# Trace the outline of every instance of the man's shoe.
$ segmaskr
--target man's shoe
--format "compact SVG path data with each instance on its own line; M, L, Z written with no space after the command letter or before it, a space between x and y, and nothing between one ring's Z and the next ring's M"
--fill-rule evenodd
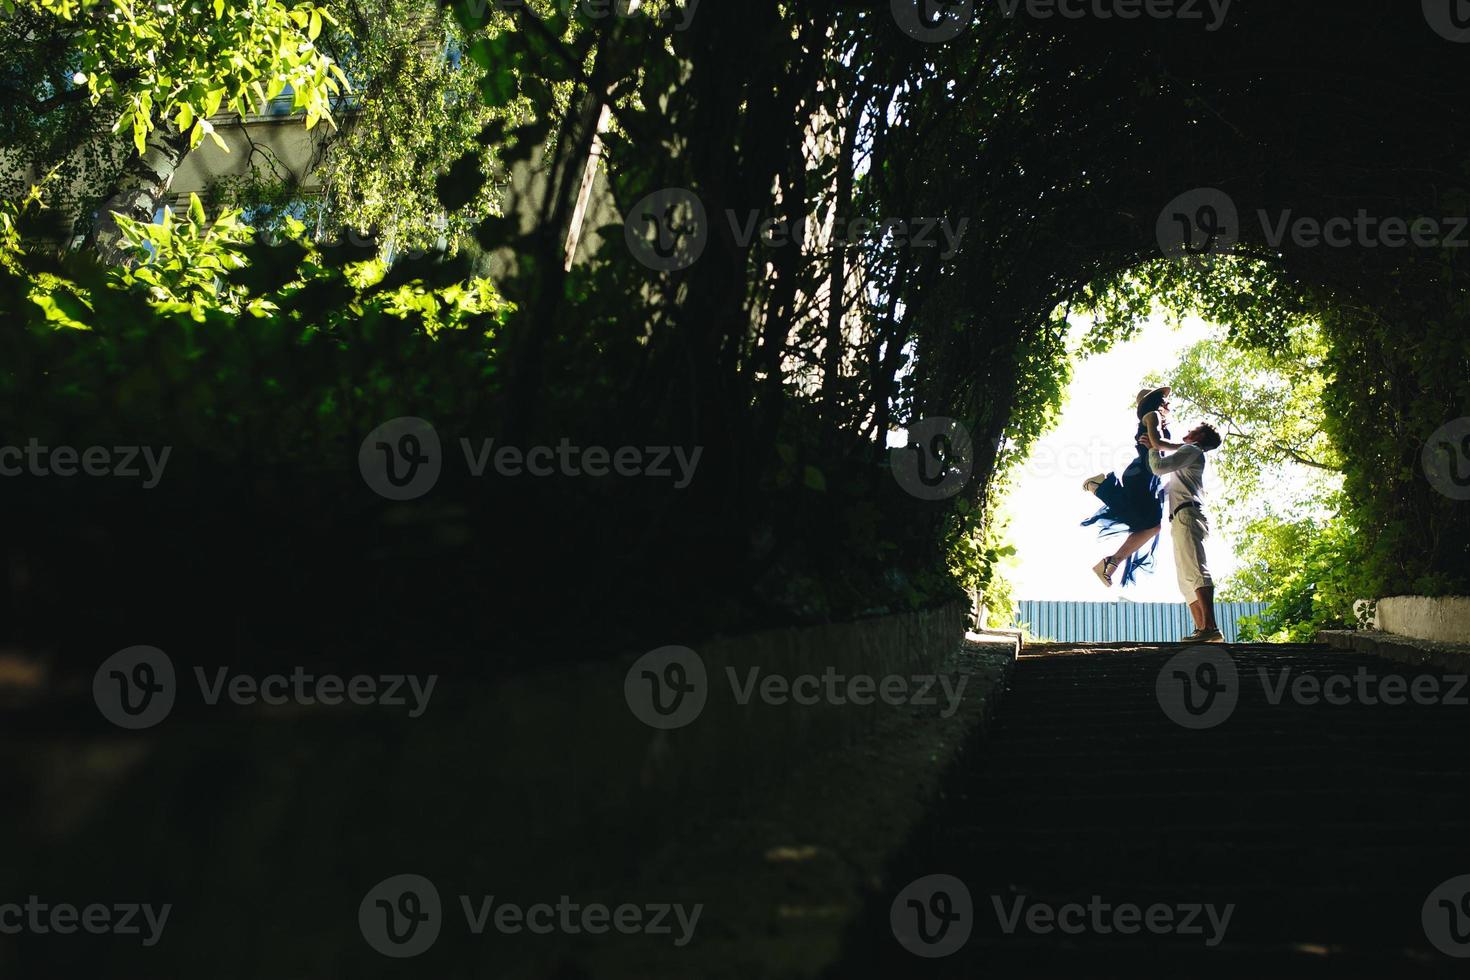
M1220 630L1216 629L1200 629L1182 638L1180 642L1185 643L1223 643L1223 636Z
M1091 494L1095 494L1097 489L1106 481L1108 474L1102 473L1084 480L1083 487L1084 492Z
M1092 567L1092 570L1107 588L1113 585L1111 576L1116 569L1118 563L1111 557L1107 557Z

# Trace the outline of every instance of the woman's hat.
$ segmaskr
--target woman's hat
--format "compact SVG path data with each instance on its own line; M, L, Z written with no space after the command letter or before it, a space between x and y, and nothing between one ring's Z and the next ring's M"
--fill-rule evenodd
M1166 385L1152 389L1143 389L1138 392L1135 402L1135 408L1142 409L1146 402L1154 401L1157 408L1156 402L1168 397L1172 392L1172 387Z

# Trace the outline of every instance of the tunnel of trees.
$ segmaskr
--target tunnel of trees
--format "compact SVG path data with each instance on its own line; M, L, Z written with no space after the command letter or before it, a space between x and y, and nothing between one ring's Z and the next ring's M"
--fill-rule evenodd
M171 445L170 477L146 492L122 480L3 485L16 526L6 541L12 631L60 650L146 622L159 638L208 630L225 656L295 645L358 655L406 646L498 664L568 658L764 625L826 621L938 604L986 584L1003 544L988 523L1002 475L1046 428L1068 384L1067 316L1090 315L1097 348L1129 335L1152 309L1200 310L1244 349L1287 350L1303 324L1321 324L1327 430L1345 465L1344 534L1330 542L1335 617L1352 598L1470 589L1470 508L1434 491L1419 465L1426 439L1470 408L1465 45L1437 36L1415 4L1318 5L1236 0L1224 21L1006 17L1003 5L952 4L925 22L922 4L838 2L644 5L625 17L545 2L432 6L365 0L336 8L253 0L181 3L174 19L121 26L100 2L7 0L4 145L13 163L1 222L0 430L69 446ZM338 138L372 146L386 182L338 172L339 194L315 228L286 215L252 228L221 201L202 201L162 232L148 229L173 165L207 135L196 121L292 83L306 112L329 115L351 80L362 111ZM468 473L457 446L491 437L508 446L698 447L698 469L686 488L650 478L485 480ZM703 207L678 228L701 252L691 264L647 262L619 228L604 229L596 256L568 267L563 256L594 140L619 212L642 221L641 203L672 188ZM359 446L373 427L403 415L431 420L445 449L444 473L430 495L399 503L372 493L358 473ZM933 417L954 418L973 437L973 476L954 497L920 500L893 479L887 433ZM930 219L957 231L955 247L830 230ZM446 245L374 263L384 233L431 246L436 211L450 215ZM547 163L540 196L524 202L506 175L532 157ZM1332 244L1282 228L1339 217L1359 223ZM1425 230L1425 243L1384 244L1385 218ZM226 28L248 10L285 45ZM458 67L382 52L440 50L449 37ZM1161 249L1160 232L1182 221L1192 248ZM281 188L253 188L257 215ZM164 41L170 58L139 60Z

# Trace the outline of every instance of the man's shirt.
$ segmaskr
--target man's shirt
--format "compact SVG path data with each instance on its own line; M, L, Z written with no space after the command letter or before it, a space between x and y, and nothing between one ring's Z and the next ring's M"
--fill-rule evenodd
M1149 464L1152 471L1159 476L1171 475L1166 488L1167 516L1172 517L1179 507L1188 503L1204 505L1204 474L1206 459L1205 452L1192 444L1186 444L1166 458L1157 449L1149 453Z

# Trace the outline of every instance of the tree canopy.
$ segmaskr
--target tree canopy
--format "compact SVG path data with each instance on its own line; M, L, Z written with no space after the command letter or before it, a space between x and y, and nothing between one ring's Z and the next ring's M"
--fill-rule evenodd
M949 43L931 43L889 3L647 5L616 16L542 2L450 5L453 23L377 16L406 6L319 8L226 0L181 7L194 22L115 21L116 5L69 8L27 2L25 79L34 144L54 157L67 141L40 122L46 101L62 95L118 131L144 134L105 202L131 200L100 272L85 252L58 257L36 245L36 205L13 204L3 303L13 317L4 376L16 431L36 430L41 412L78 421L104 397L110 425L148 427L185 410L211 357L270 367L254 397L291 414L270 420L213 402L181 429L204 446L244 446L265 465L320 475L272 425L312 418L350 459L352 426L395 415L433 416L446 438L493 434L512 444L700 446L700 477L679 493L621 480L494 486L457 480L418 514L452 579L401 583L431 607L468 592L501 611L538 610L561 631L596 621L610 647L760 623L821 620L935 603L988 580L1004 549L990 520L1007 468L1046 427L1066 382L1066 318L1090 314L1095 346L1126 335L1158 304L1225 324L1236 352L1199 351L1197 374L1248 367L1251 357L1297 366L1291 387L1259 403L1243 388L1221 412L1249 412L1260 451L1342 466L1348 546L1372 590L1442 592L1470 585L1470 516L1423 477L1418 456L1431 432L1470 409L1464 252L1448 240L1386 248L1354 229L1340 246L1302 232L1301 219L1453 224L1466 210L1461 56L1411 9L1321 11L1241 0L1219 31L1180 21L1032 20L979 4ZM140 228L162 193L158 153L184 153L208 111L300 78L304 117L326 119L347 86L382 108L341 123L343 155L327 166L341 214L422 246L428 186L450 232L437 248L361 277L381 241L235 231L215 213L167 234L218 256L218 299ZM890 469L889 432L934 417L954 419L968 435L970 478L942 500L907 492ZM594 148L622 224L601 229L589 261L566 262ZM75 59L92 41L107 61L76 62L86 85L39 69L46 42ZM113 394L46 383L68 375L148 378ZM364 545L363 560L330 568L366 593L382 555ZM571 565L598 588L568 613L556 601ZM1298 381L1320 391L1320 432L1292 411ZM364 497L347 513L397 528L402 512ZM394 78L423 81L422 120ZM289 505L262 488L256 516ZM385 19L414 46L376 35ZM160 36L165 65L143 69ZM464 53L452 72L434 50ZM498 561L467 548L492 539Z

